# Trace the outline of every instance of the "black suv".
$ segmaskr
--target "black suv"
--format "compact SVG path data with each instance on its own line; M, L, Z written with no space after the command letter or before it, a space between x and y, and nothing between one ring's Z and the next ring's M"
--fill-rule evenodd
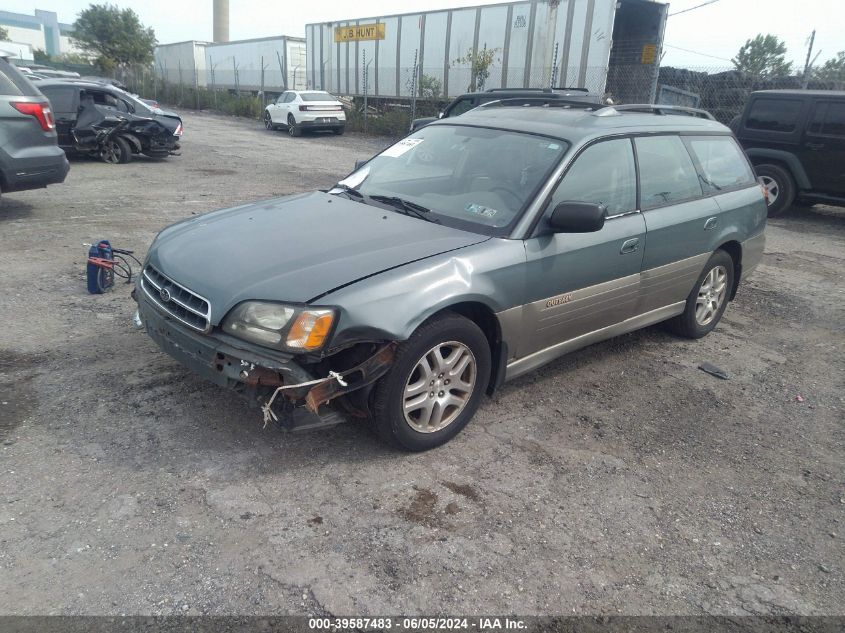
M164 158L180 149L180 140L183 130L181 118L177 114L152 108L135 96L112 85L78 79L52 79L39 81L38 87L50 101L56 120L59 146L66 150L98 157L109 163L128 163L134 154L142 154L155 158Z
M411 124L410 133L439 119L457 116L485 103L498 100L520 98L531 98L558 99L598 104L601 100L600 96L590 92L584 88L559 88L531 89L504 88L500 89L490 89L486 91L466 93L457 97L441 112L439 117L427 117L414 119Z
M46 98L22 73L5 59L0 56L0 191L5 192L39 188L51 184L63 182L69 170L68 161L58 145L53 114Z
M732 122L731 126L768 191L768 215L772 217L784 213L795 201L809 205L817 203L845 205L845 91L783 90L769 90L752 93L743 113Z

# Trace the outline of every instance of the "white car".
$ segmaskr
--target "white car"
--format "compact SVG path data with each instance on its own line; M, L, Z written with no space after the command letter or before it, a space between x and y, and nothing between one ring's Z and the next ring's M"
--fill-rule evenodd
M264 119L265 127L269 130L274 130L280 127L285 126L291 136L299 137L304 129L315 130L330 130L337 134L343 134L345 127L346 119L342 104L332 95L323 91L295 91L291 90L281 94L274 103L270 104L265 108Z

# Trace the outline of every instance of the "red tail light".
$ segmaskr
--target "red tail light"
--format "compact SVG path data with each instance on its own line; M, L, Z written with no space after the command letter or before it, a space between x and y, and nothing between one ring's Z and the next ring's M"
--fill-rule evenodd
M23 114L35 117L44 131L52 131L55 127L55 122L51 108L47 102L39 102L35 103L29 102L11 102L11 105L17 110Z
M317 106L299 105L299 111L340 111L343 109L341 105L335 106Z

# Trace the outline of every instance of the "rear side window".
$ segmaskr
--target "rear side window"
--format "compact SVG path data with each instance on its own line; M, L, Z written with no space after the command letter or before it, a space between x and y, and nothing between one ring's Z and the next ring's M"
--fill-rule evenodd
M802 104L802 100L778 99L767 98L763 99L758 98L753 103L746 120L746 128L787 133L795 131Z
M42 90L49 100L54 113L70 113L74 112L74 95L77 89L71 88L46 87Z
M450 108L448 112L448 116L457 116L466 112L473 108L473 103L471 99L462 99L456 103Z
M0 94L4 95L25 96L40 96L39 91L34 86L20 71L3 59L0 59Z
M551 209L561 202L568 201L588 202L606 205L608 216L634 211L636 207L636 173L632 147L629 139L618 139L596 143L584 150L567 172L563 180L553 195Z
M643 210L701 196L703 192L697 173L685 145L678 136L655 136L635 138L640 177L641 205Z
M816 107L808 132L814 134L828 136L840 136L845 137L845 102L820 102Z
M732 137L724 136L706 136L704 137L687 137L687 142L701 169L703 182L710 191L716 191L755 183L753 173L746 158Z
M335 101L336 99L330 94L326 92L304 92L299 94L303 101L307 102L320 101Z

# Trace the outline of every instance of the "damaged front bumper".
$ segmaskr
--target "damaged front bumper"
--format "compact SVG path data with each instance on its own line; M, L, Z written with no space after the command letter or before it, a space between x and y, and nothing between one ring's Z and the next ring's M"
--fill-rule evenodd
M160 348L196 374L214 383L238 393L254 406L263 406L265 420L274 419L285 430L305 430L335 425L347 420L330 402L341 396L371 384L386 373L393 361L395 343L387 344L365 361L353 367L331 372L328 377L314 375L297 363L294 356L279 354L278 358L258 352L235 347L215 337L191 331L160 312L143 298L143 291L136 294L138 301L138 317L149 335Z

